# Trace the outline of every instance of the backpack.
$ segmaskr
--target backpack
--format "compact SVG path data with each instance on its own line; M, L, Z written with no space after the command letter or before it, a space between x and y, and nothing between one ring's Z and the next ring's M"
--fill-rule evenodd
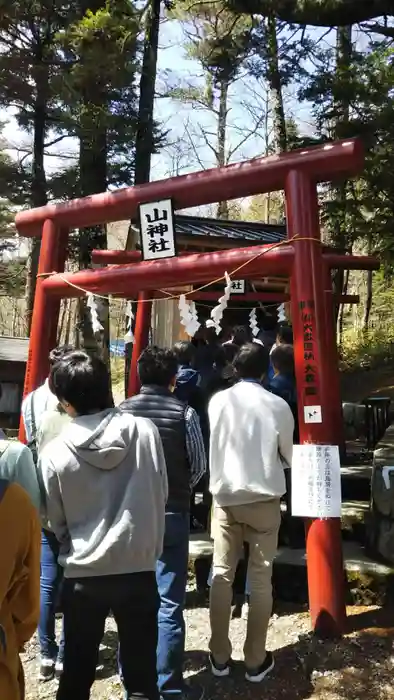
M28 444L27 442L27 446L30 450L32 454L33 460L36 470L36 474L40 492L41 498L41 503L45 504L46 500L45 489L43 482L41 473L38 467L38 460L37 437L37 429L36 422L34 405L34 401L35 391L33 391L31 401L31 418L32 438Z
M9 484L8 480L0 478L0 505L7 490ZM4 629L0 624L0 645L3 649L4 653L6 653L7 649L6 638ZM2 453L4 454L5 449Z
M36 466L38 461L37 440L37 431L35 414L34 403L35 391L33 391L31 399L31 419L32 437L27 445L31 451L33 458L34 463Z

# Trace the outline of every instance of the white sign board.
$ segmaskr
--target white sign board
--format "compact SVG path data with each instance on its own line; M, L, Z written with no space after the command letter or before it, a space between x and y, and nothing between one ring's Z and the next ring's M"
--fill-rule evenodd
M231 294L244 294L245 292L245 280L235 280L231 281Z
M306 444L302 445L294 445L292 465L292 516L323 518L335 518L341 516L341 483L339 450L337 446L330 446Z
M314 406L304 406L304 419L305 423L322 423L322 409L320 405L316 405Z
M172 202L169 198L165 200L139 204L140 234L142 254L142 260L154 260L172 257L176 256L175 242L174 220Z

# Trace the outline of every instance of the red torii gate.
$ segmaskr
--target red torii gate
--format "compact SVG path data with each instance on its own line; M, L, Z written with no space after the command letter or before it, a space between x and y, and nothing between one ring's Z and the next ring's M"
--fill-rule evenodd
M138 325L136 322L135 338L128 381L128 395L131 396L139 392L139 382L137 364L140 353L147 344L149 335L152 305L150 302L154 295L146 296L141 292L140 300L138 317ZM142 258L141 252L137 250L110 250L94 249L91 256L94 263L113 265L118 264L126 264L132 262L140 262ZM260 302L286 302L290 300L290 295L282 292L260 292L241 294L238 301L255 303ZM217 292L207 291L190 291L187 299L199 301L216 301L218 297ZM339 294L337 298L333 299L333 303L354 304L359 302L359 296ZM338 427L338 443L343 452L344 444L343 424ZM328 269L326 280L327 284L326 295L332 292L330 273ZM153 298L169 298L164 290L156 290ZM339 259L337 264L340 268L345 262L357 262L357 258L350 258ZM266 244L260 247L271 251L275 248L275 244ZM181 251L179 255L184 256L194 254L187 251ZM368 261L363 257L363 264L368 266ZM127 298L131 298L126 294L122 294ZM328 248L326 252L331 252ZM331 321L334 321L333 315Z
M49 350L55 345L61 297L81 296L87 291L94 293L112 293L149 298L155 289L209 281L235 269L245 262L249 263L236 278L247 278L270 274L282 274L291 276L291 298L301 442L340 445L342 420L331 292L330 267L377 268L375 260L322 252L320 236L316 183L357 173L363 165L362 146L357 140L348 140L174 178L109 193L104 193L65 203L53 204L17 214L16 223L19 234L26 236L42 236L42 240L25 384L25 394L37 387L47 375ZM272 250L259 246L115 266L99 270L86 270L71 274L63 274L69 229L135 217L139 203L173 198L175 210L253 194L273 191L285 189L289 244ZM325 635L336 635L344 630L346 620L340 519L318 520L307 521L306 539L310 612L314 629ZM149 304L139 303L137 312L134 357L140 352ZM304 406L321 405L322 423L305 423Z

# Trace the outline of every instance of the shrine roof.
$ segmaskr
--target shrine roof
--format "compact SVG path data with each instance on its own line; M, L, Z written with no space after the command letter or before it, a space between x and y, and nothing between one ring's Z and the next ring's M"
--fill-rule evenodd
M276 243L286 238L286 225L275 225L256 222L235 221L175 214L176 233L181 235L204 236L210 236L227 238L242 239L264 243Z
M28 352L29 338L22 338L2 336L0 340L0 361L5 361L27 363Z
M277 225L255 222L224 220L213 218L175 214L174 218L175 222L175 232L178 237L183 237L210 238L234 239L240 242L244 240L252 242L256 244L272 243L276 243L286 238L286 225ZM132 224L134 229L138 232L138 224L135 220Z

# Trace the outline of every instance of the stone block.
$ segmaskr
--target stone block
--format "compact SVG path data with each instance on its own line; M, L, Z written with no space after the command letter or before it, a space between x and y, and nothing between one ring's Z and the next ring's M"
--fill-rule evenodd
M390 563L394 563L394 427L392 423L388 428L374 451L371 484L371 513L366 523L366 535L368 546L371 551Z
M346 402L342 404L343 417L345 429L345 436L347 440L356 440L357 438L366 437L366 406L359 404Z

